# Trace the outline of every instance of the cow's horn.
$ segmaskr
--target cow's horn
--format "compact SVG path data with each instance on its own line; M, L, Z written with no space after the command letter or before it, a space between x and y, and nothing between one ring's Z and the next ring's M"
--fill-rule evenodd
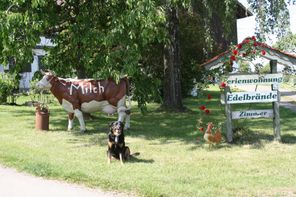
M48 71L50 74L55 76L57 74L53 71L48 69Z
M42 75L45 75L47 73L45 72L41 69L40 71Z

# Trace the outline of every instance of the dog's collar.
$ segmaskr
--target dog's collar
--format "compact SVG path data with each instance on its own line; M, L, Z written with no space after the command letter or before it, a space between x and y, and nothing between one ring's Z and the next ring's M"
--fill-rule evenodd
M110 134L115 137L117 136L115 135L111 132L108 133ZM118 137L122 135L122 132L119 136L118 134Z

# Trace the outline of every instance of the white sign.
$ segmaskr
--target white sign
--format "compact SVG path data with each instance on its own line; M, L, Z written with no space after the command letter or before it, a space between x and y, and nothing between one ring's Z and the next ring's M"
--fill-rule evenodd
M226 83L229 85L246 85L251 84L255 85L264 84L278 84L283 82L283 74L279 73L275 73L277 74L273 74L257 75L258 74L252 75L230 75L227 80Z
M232 119L236 119L247 118L247 119L254 118L272 118L273 116L273 110L248 110L246 111L236 111L232 112Z
M259 103L270 102L274 102L279 100L278 96L277 91L270 91L266 92L239 92L231 93L227 92L226 98L227 102L227 104L242 103Z

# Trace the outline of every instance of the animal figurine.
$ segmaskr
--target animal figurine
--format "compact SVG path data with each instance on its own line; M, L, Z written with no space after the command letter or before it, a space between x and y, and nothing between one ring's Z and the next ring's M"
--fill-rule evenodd
M106 80L82 79L65 79L57 77L52 71L47 72L43 72L44 76L36 85L38 87L44 89L49 89L52 93L58 100L61 105L68 113L68 130L71 130L73 127L73 123L74 115L78 118L80 125L80 131L83 132L86 130L83 112L90 113L98 111L102 111L108 114L118 113L118 121L123 122L125 119L125 129L128 129L130 126L130 106L131 104L129 94L129 83L127 78L123 78L117 83L113 80L110 79ZM127 98L129 102L129 107L126 106L126 102Z
M213 144L217 144L221 142L222 138L221 130L219 127L214 134L212 131L213 127L213 123L211 122L209 122L207 126L206 133L205 131L203 138L204 136L204 140L208 143L210 148L211 148Z

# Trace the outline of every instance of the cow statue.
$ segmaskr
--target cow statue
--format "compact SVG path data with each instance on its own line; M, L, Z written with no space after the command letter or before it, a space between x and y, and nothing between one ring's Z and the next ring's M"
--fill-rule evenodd
M58 100L61 105L68 113L68 130L71 130L73 127L73 123L74 115L78 118L80 125L80 131L83 132L86 130L85 124L82 112L89 113L97 111L102 111L109 114L114 114L116 111L118 114L118 121L125 122L125 129L128 129L130 126L130 106L131 104L129 95L128 97L129 89L129 83L126 77L121 79L118 84L114 80L108 79L109 80L77 79L65 79L57 77L53 72L49 71L50 72L41 72L44 74L43 78L35 85L39 88L45 89L49 89L52 93ZM129 107L126 106L126 97L129 101Z

